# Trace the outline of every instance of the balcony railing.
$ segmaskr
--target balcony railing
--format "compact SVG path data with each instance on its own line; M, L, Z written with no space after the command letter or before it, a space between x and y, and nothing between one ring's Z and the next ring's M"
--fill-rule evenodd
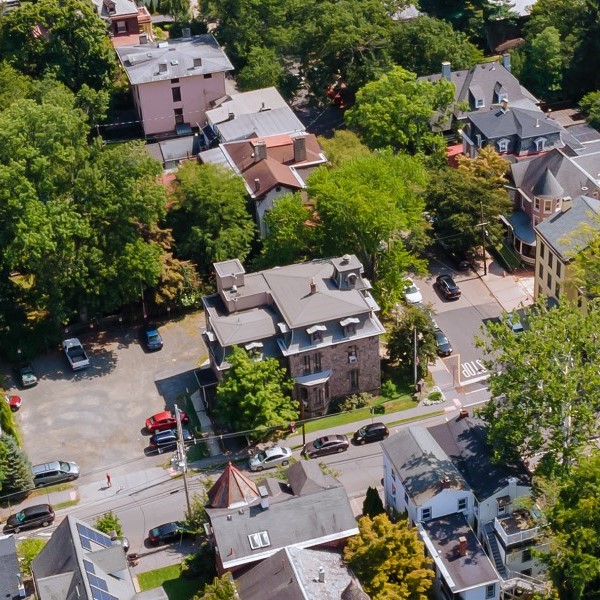
M517 523L513 515L502 518L502 522L496 517L494 520L494 527L496 532L503 542L504 546L507 547L511 545L534 539L538 537L540 533L540 529L537 525L524 527L522 523L517 524Z

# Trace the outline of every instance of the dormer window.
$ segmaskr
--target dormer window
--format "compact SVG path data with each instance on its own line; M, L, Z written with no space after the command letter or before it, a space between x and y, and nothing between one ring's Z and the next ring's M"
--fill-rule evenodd
M536 147L536 151L540 152L544 150L545 150L547 139L545 138L539 138L535 140Z
M346 277L347 284L349 288L354 288L356 284L357 280L357 275L354 273L349 273Z
M323 333L327 328L323 325L314 325L306 330L311 339L311 343L314 344L323 343Z
M244 346L244 347L250 357L256 360L261 360L263 356L263 342L252 342Z
M506 93L499 93L498 96L498 101L499 105L500 103L508 101L508 94Z
M485 107L485 100L482 98L478 98L475 100L475 104L476 108L481 108Z
M510 140L503 138L503 139L497 141L498 152L501 153L506 153L508 150L508 145Z
M350 317L339 322L344 331L344 335L347 337L352 337L350 336L356 335L356 327L360 320L355 317Z

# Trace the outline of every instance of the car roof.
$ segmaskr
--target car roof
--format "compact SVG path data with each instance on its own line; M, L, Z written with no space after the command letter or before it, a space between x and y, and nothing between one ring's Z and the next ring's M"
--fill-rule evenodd
M454 283L454 281L453 277L449 274L440 274L438 277L439 280L443 280Z
M38 514L43 514L52 511L52 507L48 504L41 504L37 505L31 506L24 508L21 512L26 516Z
M152 437L152 438L156 440L163 438L170 437L177 437L177 435L176 431L169 429L154 433Z
M320 438L323 441L342 441L346 439L346 436L337 434L338 435L332 435L324 436Z
M179 526L180 525L176 522L170 522L161 525L155 528L161 532L175 531Z
M171 412L172 411L162 411L164 412L157 413L151 416L150 418L156 421L157 421L174 417L173 416Z
M273 446L275 447L268 448L264 451L267 456L268 456L276 454L284 454L287 450L283 448L278 446Z

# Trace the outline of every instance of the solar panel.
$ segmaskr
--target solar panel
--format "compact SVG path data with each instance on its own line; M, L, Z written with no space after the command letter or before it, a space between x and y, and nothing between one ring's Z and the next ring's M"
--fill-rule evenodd
M99 545L104 547L108 547L112 545L110 538L83 525L78 523L77 527L80 538L81 545L87 550L91 550L90 540Z
M85 559L83 559L84 567L85 567L85 571L89 574L95 575L95 571L93 563Z
M107 586L106 581L88 572L88 580L91 586L95 587L101 590L108 591L108 587Z
M99 589L91 585L92 596L93 600L119 600L118 598L105 591Z

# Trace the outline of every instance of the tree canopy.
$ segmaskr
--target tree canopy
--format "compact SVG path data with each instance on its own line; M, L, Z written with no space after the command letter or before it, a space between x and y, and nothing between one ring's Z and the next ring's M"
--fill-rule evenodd
M167 219L167 224L172 227L179 257L191 260L196 263L200 273L205 275L212 272L213 263L235 257L243 262L249 252L255 232L253 220L246 207L246 199L247 193L242 178L234 172L215 165L188 162L178 170L172 197L173 204Z
M491 398L480 410L482 417L488 424L488 439L494 450L494 457L498 460L528 459L538 454L542 454L541 469L547 472L565 472L581 454L597 431L597 418L600 411L600 375L597 368L600 357L598 334L600 330L600 313L597 303L592 302L585 314L565 299L557 307L549 308L542 299L526 312L524 333L515 334L505 322L488 322L486 336L478 342L488 357L486 365L491 374L488 380Z
M600 91L593 91L585 95L580 101L579 105L581 109L585 114L590 125L595 128L600 128Z
M431 566L431 560L424 554L424 547L415 528L411 528L405 519L392 524L387 514L383 513L373 518L364 515L359 521L359 535L350 539L344 551L344 557L361 582L363 587L373 600L383 600L389 598L401 600L427 600L434 576Z
M12 435L6 434L0 438L0 497L13 503L17 502L26 497L34 488L32 466L24 451L20 448L15 438Z
M416 80L416 75L400 67L396 67L375 81L368 83L357 92L355 105L346 112L345 119L348 125L357 131L363 142L373 149L390 146L396 150L403 150L412 154L419 153L431 154L440 151L445 145L442 137L432 131L432 122L444 123L450 116L450 110L454 101L454 85L444 79L434 83Z
M231 366L225 373L223 381L218 384L215 411L221 421L227 424L235 431L248 431L251 438L258 439L267 432L270 428L287 424L298 419L298 402L292 399L290 395L294 384L289 378L285 369L281 367L275 358L259 358L248 353L243 348L235 346L227 356L227 360Z
M284 74L284 70L275 51L271 48L255 46L249 52L246 65L242 68L236 78L239 90L243 92L272 86L279 87Z

